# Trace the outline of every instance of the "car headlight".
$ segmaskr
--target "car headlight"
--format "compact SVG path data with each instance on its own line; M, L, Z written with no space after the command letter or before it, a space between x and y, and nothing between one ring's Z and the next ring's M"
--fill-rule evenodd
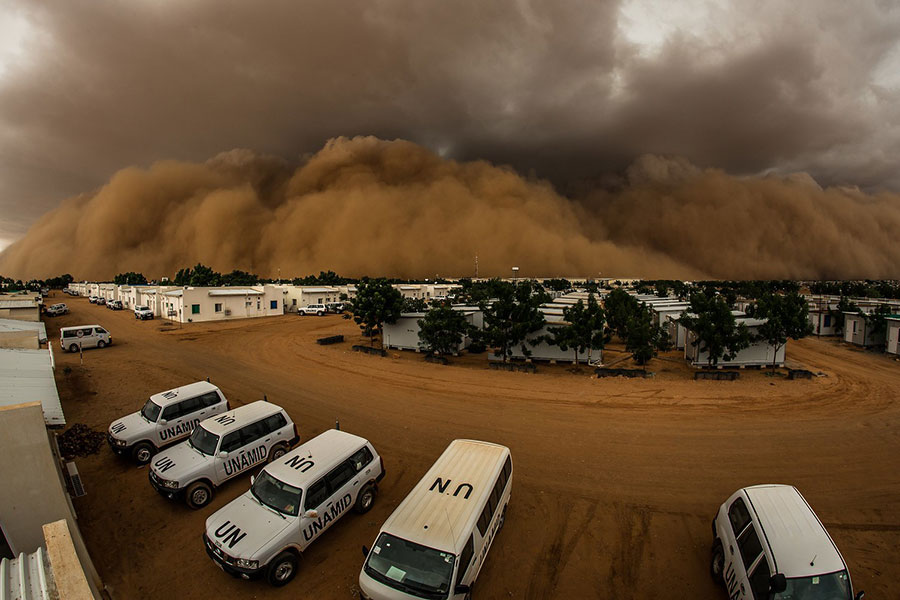
M167 480L161 479L160 481L164 487L172 489L177 489L178 487L178 482L176 481Z
M241 558L237 558L235 561L235 565L240 568L249 569L257 569L259 565L259 561Z

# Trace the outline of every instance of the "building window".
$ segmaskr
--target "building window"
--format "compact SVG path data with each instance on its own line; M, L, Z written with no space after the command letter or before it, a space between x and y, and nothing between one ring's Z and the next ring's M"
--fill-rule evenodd
M292 300L292 306L297 306L297 299L295 298L293 299Z
M276 310L278 306L277 304L277 300L272 300L270 303L270 308L274 310L275 308Z
M824 327L830 327L831 325L831 315L824 315Z
M857 321L855 320L853 320L852 332L855 334L857 331Z
M191 311L192 314L199 314L200 312L200 305L198 304L192 304Z
M214 308L215 312L222 312L222 304L220 303L216 303Z

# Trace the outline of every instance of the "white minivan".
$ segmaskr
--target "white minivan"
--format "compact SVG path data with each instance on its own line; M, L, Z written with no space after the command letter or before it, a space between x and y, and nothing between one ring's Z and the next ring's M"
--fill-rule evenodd
M250 490L207 518L204 542L207 553L218 566L231 575L248 579L264 575L273 586L284 586L296 575L299 558L309 545L352 508L358 513L365 513L372 507L378 484L385 474L382 460L371 444L361 437L337 430L329 430L312 439L263 469L252 481Z
M296 427L284 409L263 399L237 408L200 422L188 440L161 453L154 459L149 472L149 479L152 486L163 495L169 498L183 497L190 508L199 509L211 501L216 487L268 460L276 460L289 451L299 440Z
M112 338L108 331L96 324L94 325L85 325L60 328L60 345L63 351L77 352L81 349L90 348L104 348L112 343Z
M864 591L853 596L850 575L843 558L821 522L798 490L793 485L755 485L738 490L722 505L712 523L713 537L711 572L714 580L726 587L730 600L861 600Z
M366 559L359 576L360 596L366 600L455 599L470 598L472 588L497 533L504 523L506 510L510 498L513 472L510 451L506 446L474 440L454 440L382 526L371 550L363 548Z
M229 410L228 402L221 390L207 381L200 381L152 395L140 410L115 421L108 427L107 442L116 453L129 456L140 464L145 464L161 449L186 438L202 420Z

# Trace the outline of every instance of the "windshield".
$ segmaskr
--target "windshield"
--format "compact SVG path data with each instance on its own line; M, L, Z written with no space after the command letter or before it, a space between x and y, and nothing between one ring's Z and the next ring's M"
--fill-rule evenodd
M298 515L302 490L296 487L287 484L273 477L265 471L262 471L251 486L251 492L259 501L273 509L285 514L294 516Z
M790 578L786 579L787 586L785 591L775 595L775 600L851 600L850 578L846 570L829 574L802 578Z
M156 422L161 410L160 406L152 402L152 400L148 400L144 406L141 411L141 415L146 419L151 422Z
M439 600L448 597L455 558L453 554L440 551L403 540L386 533L381 533L368 557L365 568L367 574L383 584L420 598Z
M189 439L189 444L194 448L204 454L212 456L214 454L218 444L219 436L208 431L201 426L197 426L193 431Z

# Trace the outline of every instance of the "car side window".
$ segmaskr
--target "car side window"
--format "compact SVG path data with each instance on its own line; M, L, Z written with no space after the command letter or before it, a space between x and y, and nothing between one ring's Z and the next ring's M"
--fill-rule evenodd
M350 461L357 473L359 472L373 460L373 456L372 453L367 446L365 446L358 451L351 457Z
M735 536L739 536L744 529L750 522L751 518L743 499L739 497L730 505L728 512L731 525Z
M750 566L753 564L762 552L762 547L758 536L752 524L743 533L739 538L738 542L745 569L749 571Z
M100 334L104 334L107 333L105 329L101 328L95 328L96 333Z
M754 600L766 600L769 598L770 576L770 569L766 558L764 555L751 574L749 578Z
M178 418L182 415L181 406L182 403L178 402L171 404L164 409L162 413L162 418L170 421Z
M242 446L241 431L239 430L226 435L222 441L220 451L229 452L233 451Z
M274 432L283 427L288 423L282 413L277 413L269 417L265 421L265 426L268 432Z
M190 398L181 402L181 414L182 416L191 414L201 409L202 407L201 403L199 398Z
M345 461L334 469L326 476L332 493L336 492L345 484L356 475L356 471L353 465L349 461Z
M310 510L315 509L325 501L329 495L327 482L325 478L323 478L308 488L306 499L304 504L305 510Z
M91 336L93 333L91 328L81 329L83 335L86 336Z
M460 555L459 561L459 565L456 580L456 585L459 585L465 573L468 569L471 563L474 553L474 546L473 537L470 535L467 543Z
M258 421L258 422L244 426L241 430L242 445L250 444L260 439L269 433L265 426L264 421Z
M205 394L200 397L200 401L203 407L209 407L219 403L220 402L220 398L217 392L213 391Z

